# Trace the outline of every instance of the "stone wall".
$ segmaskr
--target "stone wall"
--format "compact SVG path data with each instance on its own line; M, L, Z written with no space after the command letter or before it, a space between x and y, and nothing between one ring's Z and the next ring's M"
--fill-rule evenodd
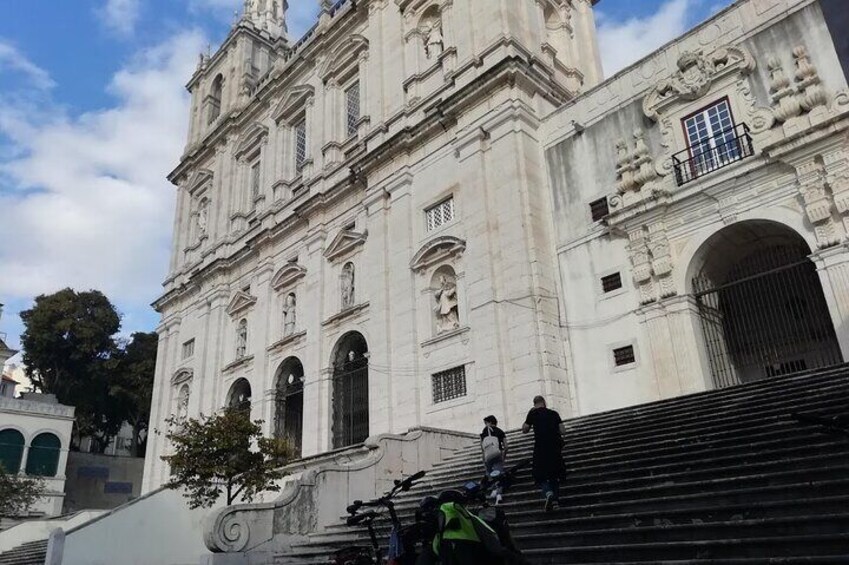
M111 509L138 498L141 492L141 485L143 473L144 459L132 457L119 457L86 453L74 452L69 454L65 490L65 497L63 513L72 513L80 510L97 509Z

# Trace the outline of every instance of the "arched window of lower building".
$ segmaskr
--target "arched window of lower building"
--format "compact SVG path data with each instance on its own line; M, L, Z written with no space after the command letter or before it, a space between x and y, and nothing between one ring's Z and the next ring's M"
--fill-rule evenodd
M0 463L4 472L17 474L19 472L22 460L25 442L24 437L19 431L12 429L5 429L0 432Z
M51 433L41 433L32 440L27 458L26 473L32 476L52 477L56 476L58 468L58 464L61 451L61 442L57 436Z

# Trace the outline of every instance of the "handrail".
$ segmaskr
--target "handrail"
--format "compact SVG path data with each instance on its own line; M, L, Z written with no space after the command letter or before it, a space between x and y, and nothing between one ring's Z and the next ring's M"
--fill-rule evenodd
M754 149L750 130L747 124L743 123L737 126L725 129L717 134L685 149L672 156L673 167L677 185L682 186L707 174L754 155Z

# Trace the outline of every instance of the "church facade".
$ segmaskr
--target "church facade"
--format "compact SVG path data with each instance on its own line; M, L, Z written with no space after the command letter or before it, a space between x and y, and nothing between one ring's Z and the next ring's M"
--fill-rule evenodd
M267 433L289 438L306 457L358 444L370 436L425 427L476 431L491 412L507 427L519 427L534 395L542 394L565 416L580 415L842 362L849 352L846 215L849 211L849 99L845 69L849 55L837 29L847 24L837 0L741 0L703 25L607 81L603 82L590 0L372 0L324 2L318 24L295 44L286 39L286 2L248 0L243 16L215 55L202 58L188 86L193 98L188 146L171 178L178 193L171 270L156 306L163 316L151 421L161 431L168 417L205 415L237 403L250 403L253 418L264 419ZM164 439L151 436L143 490L153 490L167 479Z

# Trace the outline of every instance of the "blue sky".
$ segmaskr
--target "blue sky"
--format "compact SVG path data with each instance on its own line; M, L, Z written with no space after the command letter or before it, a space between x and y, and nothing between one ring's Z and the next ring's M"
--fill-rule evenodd
M198 53L222 41L242 0L6 0L0 26L0 211L0 302L6 305L0 326L12 347L18 346L21 327L18 312L28 307L35 295L70 286L81 290L95 287L105 292L121 310L125 332L154 329L159 318L148 305L159 293L169 259L174 189L164 180L184 148L187 117L185 84L196 64ZM608 75L639 58L729 4L732 0L603 0L596 6L601 50ZM314 22L319 0L289 0L289 33L296 38Z

